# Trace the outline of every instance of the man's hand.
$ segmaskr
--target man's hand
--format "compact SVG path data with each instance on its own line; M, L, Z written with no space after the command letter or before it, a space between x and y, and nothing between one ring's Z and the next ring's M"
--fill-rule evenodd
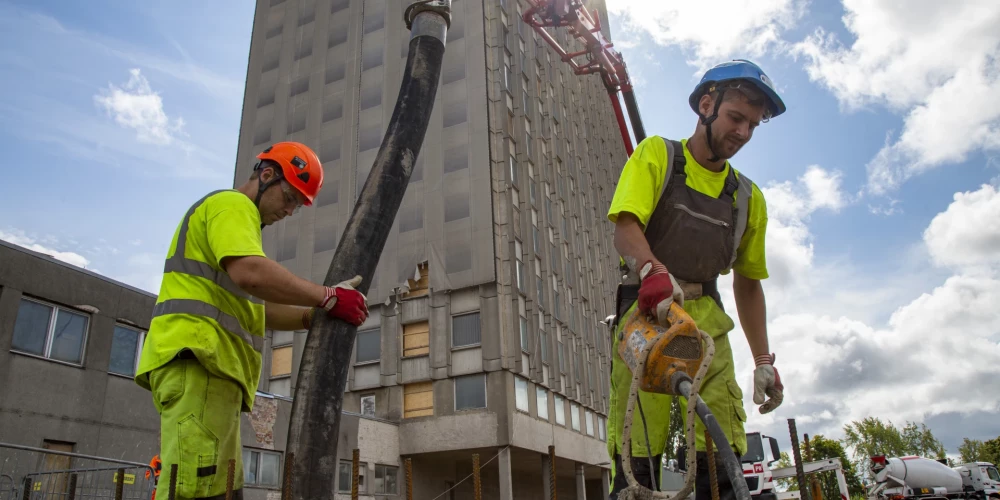
M755 404L762 405L759 410L762 415L771 412L781 404L783 400L783 387L778 372L773 365L775 358L774 353L755 356L754 387L753 400ZM765 404L765 395L769 397Z
M340 283L332 287L326 287L326 296L319 306L327 311L330 316L341 319L356 326L360 325L368 318L367 298L354 288L362 282L362 276L356 276L352 279Z
M660 324L665 326L667 312L672 302L676 301L679 305L683 305L683 293L675 280L663 264L656 262L640 284L638 303L639 310L648 315L655 316Z

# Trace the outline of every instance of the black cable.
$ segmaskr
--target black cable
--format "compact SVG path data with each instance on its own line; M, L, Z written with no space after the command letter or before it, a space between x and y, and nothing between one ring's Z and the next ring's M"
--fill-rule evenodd
M644 434L647 453L647 458L649 462L650 470L650 478L654 488L658 489L658 482L655 478L656 467L654 466L648 434L648 430L646 421L642 407L641 400L638 394L637 395L636 400L643 425Z

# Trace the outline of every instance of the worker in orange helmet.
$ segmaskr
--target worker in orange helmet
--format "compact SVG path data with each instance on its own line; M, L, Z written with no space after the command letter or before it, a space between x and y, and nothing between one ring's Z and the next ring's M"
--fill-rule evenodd
M151 496L151 500L155 500L156 493L155 486L158 482L162 467L162 463L160 459L158 454L154 455L149 464L149 466L152 470L153 481L154 483L154 488ZM147 480L151 478L151 473L149 469L145 473L145 477Z
M279 142L261 152L249 180L237 188L214 191L192 205L179 223L168 251L161 286L135 378L136 383L152 393L154 404L161 417L161 460L166 471L177 465L175 498L224 498L230 460L235 460L234 496L242 499L243 473L239 413L251 411L261 372L265 328L286 331L309 329L315 310L357 326L368 318L367 298L354 288L361 284L360 275L330 288L302 279L266 256L262 248L262 229L313 203L323 184L323 168L315 152L298 142ZM156 489L170 487L169 473Z

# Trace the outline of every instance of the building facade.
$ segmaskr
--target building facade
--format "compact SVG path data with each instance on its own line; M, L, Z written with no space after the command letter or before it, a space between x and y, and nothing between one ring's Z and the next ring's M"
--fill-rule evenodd
M454 1L438 93L426 137L369 290L370 318L359 330L343 409L398 424L398 454L414 464L415 498L431 497L453 486L466 497L472 452L491 462L483 470L498 498L543 498L550 466L556 467L560 493L598 498L607 486L606 424L610 341L601 320L612 312L618 272L611 225L604 217L626 156L607 94L598 76L577 76L520 18L530 4L514 0ZM376 155L396 101L410 40L402 17L409 0L257 0L234 182L241 185L251 172L256 154L277 140L297 140L315 149L324 165L326 183L314 206L263 230L266 253L300 276L321 283ZM261 389L284 396L292 395L305 332L272 332ZM560 30L549 32L569 51L581 50ZM603 0L587 2L607 20ZM555 446L556 464L547 460L548 446Z

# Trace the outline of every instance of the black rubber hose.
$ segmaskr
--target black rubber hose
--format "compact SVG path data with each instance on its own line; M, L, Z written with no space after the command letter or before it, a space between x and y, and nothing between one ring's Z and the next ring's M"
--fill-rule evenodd
M698 398L695 408L696 413L707 428L715 445L723 460L723 464L732 486L738 500L750 500L751 498L747 484L744 477L740 460L731 447L728 440L711 411L701 398ZM690 401L689 396L692 382L685 380L678 383L681 394Z
M426 11L417 14L412 25L408 56L396 105L378 154L345 229L324 281L327 287L361 274L363 280L358 290L367 293L386 241L402 200L423 141L436 97L445 47L447 21L438 13ZM314 323L308 334L299 369L288 432L286 467L292 467L283 500L328 500L334 492L338 459L337 452L343 399L357 327L316 313Z
M622 92L626 108L628 112L634 136L637 144L646 138L645 132L634 91L632 90Z

